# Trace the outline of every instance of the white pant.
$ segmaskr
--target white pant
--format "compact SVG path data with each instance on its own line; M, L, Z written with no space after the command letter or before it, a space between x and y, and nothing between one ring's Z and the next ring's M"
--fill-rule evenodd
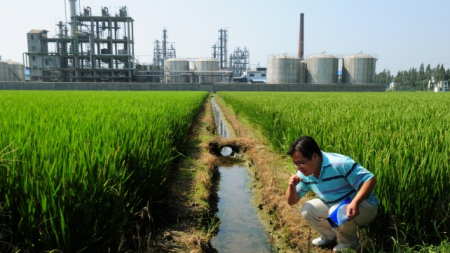
M322 200L316 198L305 203L300 210L303 217L310 225L316 231L326 240L333 240L336 238L339 243L347 246L355 245L358 243L357 234L357 226L362 226L371 222L375 217L377 213L377 209L365 200L359 205L359 215L353 219L345 222L345 223L335 230L333 230L326 219L339 205L339 203L331 207L327 206Z

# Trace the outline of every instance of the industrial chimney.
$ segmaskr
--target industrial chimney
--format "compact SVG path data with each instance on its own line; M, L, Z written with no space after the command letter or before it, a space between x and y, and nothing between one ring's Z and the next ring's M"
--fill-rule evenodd
M302 12L300 15L300 21L299 36L299 40L298 57L301 59L305 58L304 57L304 15Z
M69 0L70 6L70 17L72 17L76 15L76 0Z
M75 24L75 18L74 18L76 15L76 1L78 0L69 0L70 6L70 17L72 21L71 20L72 32L73 37L77 31L77 24Z

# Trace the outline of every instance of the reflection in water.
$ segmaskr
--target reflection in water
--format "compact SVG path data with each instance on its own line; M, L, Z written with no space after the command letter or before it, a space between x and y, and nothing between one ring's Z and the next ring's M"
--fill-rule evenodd
M217 215L221 220L218 234L211 242L214 247L220 252L271 252L271 246L267 235L261 223L251 202L250 178L246 166L233 165L231 166L219 166L220 180L218 195L219 199L218 207L219 211Z
M220 150L221 155L225 157L231 156L233 153L233 152L232 148L226 146L224 147Z
M220 111L219 107L215 101L215 99L213 98L211 98L211 103L213 111L214 120L215 120L218 132L220 136L226 138L230 137L230 134L225 124Z

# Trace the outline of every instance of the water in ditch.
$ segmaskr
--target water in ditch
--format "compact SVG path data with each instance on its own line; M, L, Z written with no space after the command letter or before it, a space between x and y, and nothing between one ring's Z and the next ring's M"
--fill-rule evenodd
M220 220L219 230L217 235L211 242L218 252L238 252L242 253L249 252L272 252L270 240L258 216L252 201L252 192L250 187L252 179L245 164L218 164L220 176L219 189L217 193L219 198L217 215ZM224 138L230 138L230 133L221 115L220 110L212 97L211 101L215 119L219 134ZM221 150L222 155L227 156L233 153L229 150Z

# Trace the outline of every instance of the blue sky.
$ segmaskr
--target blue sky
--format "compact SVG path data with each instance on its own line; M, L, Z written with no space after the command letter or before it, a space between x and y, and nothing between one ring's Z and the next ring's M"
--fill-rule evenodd
M286 53L292 55L298 55L299 24L300 13L304 13L305 28L304 32L305 48L305 56L323 52L344 56L361 52L374 55L378 58L377 65L377 73L387 68L393 75L402 70L419 67L421 63L429 64L433 67L443 63L445 68L450 68L450 1L446 0L300 0L226 0L220 1L210 0L80 0L76 5L82 7L91 6L93 14L99 14L101 7L108 7L115 14L120 6L127 6L129 15L134 19L135 49L135 56L141 63L151 63L153 55L153 41L161 39L162 31L165 27L168 32L168 41L174 42L178 58L202 58L211 56L211 47L218 41L218 30L224 28L228 29L228 54L232 53L236 47L245 47L249 50L251 67L266 66L268 56ZM50 37L55 36L56 24L60 20L65 21L65 5L69 16L69 4L67 0L19 0L9 1L3 0L0 9L0 18L3 30L0 40L0 54L3 60L22 62L22 53L27 50L26 33L33 29L47 29Z

